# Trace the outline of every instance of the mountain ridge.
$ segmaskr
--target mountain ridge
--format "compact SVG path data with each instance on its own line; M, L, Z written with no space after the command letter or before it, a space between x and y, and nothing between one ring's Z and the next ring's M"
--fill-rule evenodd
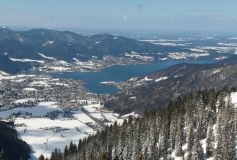
M101 34L90 36L84 36L77 34L73 32L65 31L61 31L42 29L34 29L27 31L15 31L5 28L0 28L0 55L4 55L10 58L21 59L43 60L46 62L51 62L52 60L46 58L39 55L38 53L41 53L49 57L53 57L58 60L62 60L70 63L74 63L76 58L81 61L86 61L94 59L98 60L102 60L105 56L124 57L126 56L126 53L136 52L137 53L144 53L155 54L155 59L158 59L159 55L155 53L162 52L164 55L169 53L167 52L182 51L187 50L177 46L161 46L146 42L139 41L132 39L120 36L115 36L107 34ZM11 73L17 73L10 70L2 70ZM32 68L35 64L31 64ZM2 68L0 64L0 70Z
M159 71L140 77L139 80L143 80L145 76L149 81L142 85L122 91L106 100L105 107L111 109L122 114L125 114L129 112L135 111L138 113L143 113L144 110L150 110L154 109L158 106L165 106L171 100L173 100L179 96L181 97L186 94L196 92L200 89L219 89L227 87L229 90L231 86L237 86L237 82L235 80L237 77L237 61L233 61L236 59L237 55L235 55L230 57L225 60L211 64L190 64L184 63L175 65L163 70ZM158 79L164 77L169 77L163 80L155 81ZM131 85L137 83L138 81L133 82L126 82ZM229 65L228 60L230 63Z

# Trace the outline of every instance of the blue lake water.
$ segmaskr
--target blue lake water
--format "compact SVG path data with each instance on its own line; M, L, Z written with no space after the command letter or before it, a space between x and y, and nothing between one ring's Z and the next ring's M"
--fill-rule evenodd
M149 64L141 64L137 65L121 66L117 65L105 68L100 72L77 72L55 73L46 73L49 75L60 78L66 78L79 79L85 82L87 84L83 85L91 91L91 92L104 94L102 93L113 93L118 91L116 87L102 84L100 84L100 82L107 81L121 81L126 80L132 77L145 75L149 73L153 72L170 67L170 66L181 63L193 63L200 64L211 63L216 62L213 60L190 60L186 61L161 61Z

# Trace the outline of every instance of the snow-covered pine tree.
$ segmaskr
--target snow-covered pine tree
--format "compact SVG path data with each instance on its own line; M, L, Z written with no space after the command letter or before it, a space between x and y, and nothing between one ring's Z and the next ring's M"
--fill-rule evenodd
M130 117L129 115L128 120L127 135L127 159L131 159L132 155L133 148L131 147L133 147L133 143L134 129L134 121L131 115Z
M137 118L134 124L134 130L133 143L133 147L132 147L133 149L132 158L130 159L135 160L137 160L138 159L140 154L141 154L141 148L140 133L142 132L141 127L141 120L138 118Z
M157 142L155 134L157 134L156 131L155 116L153 115L151 115L149 119L150 120L149 122L150 130L149 134L149 138L148 143L149 141L148 148L148 155L150 159L155 159L156 155Z
M182 118L180 115L180 118L178 120L178 124L177 128L178 128L176 133L175 142L175 155L178 157L182 157L184 153L183 152L182 148L183 140L182 135L183 137L183 133L182 129L183 131L182 122Z
M189 160L191 159L192 153L192 147L194 143L194 129L193 124L191 121L190 123L187 130L187 139L186 137L187 145L187 154L186 159Z
M213 119L210 119L208 126L207 136L206 143L206 158L209 158L214 156L215 150L215 139L213 131Z
M167 138L168 134L167 135L168 131L168 128L167 130L168 125L167 124L168 120L167 117L167 113L164 113L161 121L162 125L162 128L160 132L158 146L158 150L159 154L158 152L160 159L161 157L165 158L169 155L167 155L168 143L168 136Z
M200 142L199 135L200 135L199 131L200 133L200 128L197 128L196 132L195 133L194 144L192 148L192 151L191 160L203 160L204 158L204 154L202 146Z

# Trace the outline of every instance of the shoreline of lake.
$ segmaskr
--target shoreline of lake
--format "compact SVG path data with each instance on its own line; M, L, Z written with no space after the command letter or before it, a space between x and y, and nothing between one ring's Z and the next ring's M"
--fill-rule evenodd
M204 64L217 62L214 60L183 60L175 61L172 60L168 61L161 61L147 64L127 65L115 65L108 67L105 68L99 72L59 72L61 73L55 72L50 72L44 73L44 74L60 78L69 78L83 80L81 81L85 82L84 87L85 87L91 92L102 94L113 93L118 92L118 89L114 86L105 84L101 84L101 82L108 81L123 81L133 77L136 77L148 74L157 71L170 67L177 64L184 63Z

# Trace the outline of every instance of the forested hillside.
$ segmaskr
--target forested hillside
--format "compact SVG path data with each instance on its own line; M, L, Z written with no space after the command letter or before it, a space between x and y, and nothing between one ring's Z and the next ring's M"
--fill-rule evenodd
M52 153L51 158L52 160L61 159L69 160L73 159L84 160L123 160L127 159L132 160L144 159L142 160L169 159L189 159L201 160L206 158L209 159L219 159L232 160L236 159L237 110L232 103L231 97L236 97L236 93L231 93L223 89L222 91L211 90L209 91L206 90L200 91L194 94L190 94L181 99L180 97L176 98L175 101L171 102L165 107L159 107L149 114L145 113L144 117L135 118L131 117L124 121L121 126L116 123L108 127L94 135L92 135L85 139L79 141L78 145L70 143L70 145L65 147L64 152L57 149ZM236 88L232 88L232 92L236 90ZM40 158L45 159L42 155Z
M197 92L200 89L207 89L209 90L214 88L218 90L224 87L230 88L231 85L237 86L237 69L237 59L236 61L237 56L233 56L225 60L212 64L181 64L175 65L163 70L159 71L146 75L149 80L145 85L138 85L135 87L124 91L115 95L110 99L106 100L105 107L111 109L122 114L134 111L138 113L142 113L145 109L150 110L157 108L157 105L167 105L170 100L173 100L179 96L181 97L185 95L185 94ZM164 80L158 80L163 78L167 78ZM136 85L136 81L133 83ZM130 98L133 97L133 99Z
M0 65L1 71L3 71L8 73L15 74L21 71L25 71L31 68L33 66L30 63L16 62L11 61L8 57L4 55L0 55Z
M14 126L13 122L8 122L0 121L0 159L3 160L28 160L29 157L30 159L29 151L30 153L30 149L27 143L17 138L17 132L14 128Z
M42 29L34 29L27 31L15 31L8 29L4 28L0 28L0 54L4 54L12 58L19 58L38 59L47 60L37 53L42 53L47 56L53 57L57 59L62 60L69 62L74 62L73 58L76 58L82 61L88 60L92 58L92 56L96 56L100 59L107 55L116 56L124 56L125 52L130 53L132 51L140 53L152 53L163 52L165 53L177 51L184 51L188 49L181 49L181 47L173 46L174 47L166 46L160 46L146 42L139 41L124 37L120 36L115 36L107 34L102 34L91 36L90 37L86 36L79 35L75 33L67 31L61 32L61 31Z
M115 36L107 34L102 34L90 36L84 36L77 34L73 32L65 31L61 31L42 29L34 29L27 31L14 31L8 28L4 28L0 27L0 59L4 58L6 62L0 64L0 70L12 74L14 74L20 71L24 71L43 64L52 62L55 60L65 61L72 64L77 62L82 60L82 62L91 60L96 61L104 60L105 57L127 58L127 53L136 53L145 54L145 59L142 60L146 60L147 56L152 59L157 60L162 57L167 56L169 52L179 52L189 51L189 49L185 49L179 46L168 46L156 45L148 42L140 41L120 36ZM138 56L137 61L142 62L141 57ZM156 54L160 52L164 54ZM17 62L20 61L27 64Z

